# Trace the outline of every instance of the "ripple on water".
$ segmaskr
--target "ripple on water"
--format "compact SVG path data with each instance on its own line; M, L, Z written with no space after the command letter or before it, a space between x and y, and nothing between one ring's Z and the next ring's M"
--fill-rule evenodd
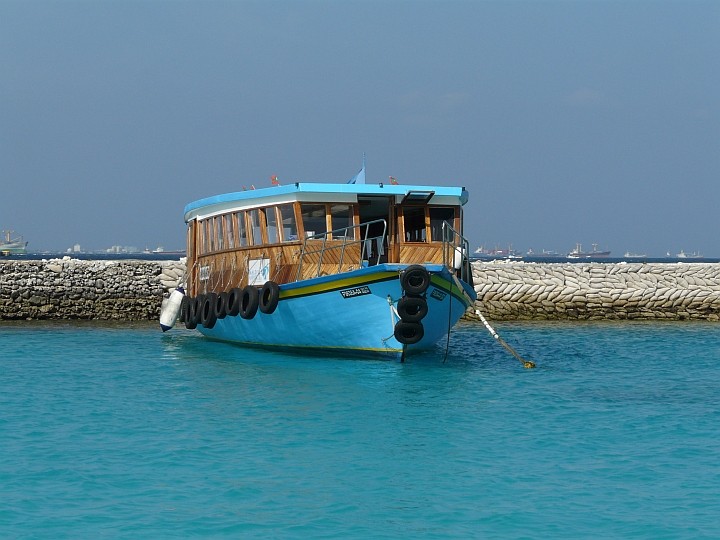
M437 537L658 537L691 538L720 536L718 491L720 468L717 345L715 326L703 324L603 324L501 323L497 328L506 340L539 365L536 370L525 370L476 324L462 324L452 333L447 361L443 364L444 346L404 364L394 362L289 356L208 341L182 329L162 335L149 325L45 324L1 325L0 414L3 448L0 464L0 497L7 502L0 515L0 529L6 537L110 536Z

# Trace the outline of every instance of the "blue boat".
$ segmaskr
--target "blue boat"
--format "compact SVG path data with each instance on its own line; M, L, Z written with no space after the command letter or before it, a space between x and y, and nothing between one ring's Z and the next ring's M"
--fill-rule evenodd
M309 352L326 351L405 358L407 354L432 348L455 324L476 299L468 254L468 243L463 234L463 208L469 193L462 187L385 184L366 184L364 167L349 183L295 183L281 186L274 177L272 187L217 195L187 204L184 216L187 227L187 275L182 300L178 302L180 320L209 338L251 346L290 349Z

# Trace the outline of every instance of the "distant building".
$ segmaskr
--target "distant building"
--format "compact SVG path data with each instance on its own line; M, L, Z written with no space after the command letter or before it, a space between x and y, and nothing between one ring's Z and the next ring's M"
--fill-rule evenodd
M106 250L106 253L121 254L131 253L135 253L140 252L136 246L124 246L114 245Z

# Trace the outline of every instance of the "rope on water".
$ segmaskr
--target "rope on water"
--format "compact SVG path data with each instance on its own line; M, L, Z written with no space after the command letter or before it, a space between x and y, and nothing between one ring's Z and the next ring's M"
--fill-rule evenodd
M501 338L489 323L480 311L479 309L475 309L475 313L480 319L484 325L493 337L507 350L518 360L522 363L524 368L528 368L528 369L536 367L535 363L524 359L506 342Z

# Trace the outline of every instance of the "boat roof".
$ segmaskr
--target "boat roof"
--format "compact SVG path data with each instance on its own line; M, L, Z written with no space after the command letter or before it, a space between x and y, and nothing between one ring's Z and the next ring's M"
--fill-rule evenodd
M223 194L205 198L189 203L184 210L184 218L187 223L194 219L199 219L233 210L240 210L269 205L296 202L318 202L355 203L361 196L395 196L397 204L409 196L432 204L463 205L468 201L468 191L463 187L434 186L420 185L337 183L320 183L299 182L290 184Z

